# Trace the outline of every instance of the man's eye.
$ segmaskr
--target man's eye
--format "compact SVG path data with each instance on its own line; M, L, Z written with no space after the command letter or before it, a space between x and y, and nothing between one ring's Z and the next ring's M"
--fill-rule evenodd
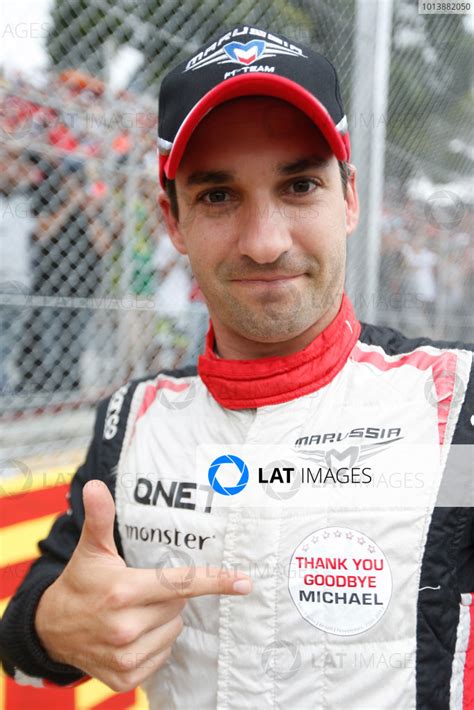
M316 181L308 178L309 179L300 179L295 181L289 186L290 192L298 194L305 194L313 191L313 190L317 185Z
M227 191L223 190L211 190L201 196L201 200L208 204L210 203L214 204L219 203L223 203L228 201L229 195Z

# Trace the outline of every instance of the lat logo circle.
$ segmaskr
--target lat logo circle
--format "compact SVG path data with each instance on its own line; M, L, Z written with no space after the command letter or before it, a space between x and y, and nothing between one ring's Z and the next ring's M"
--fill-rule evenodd
M211 465L208 472L208 479L211 486L215 491L223 495L230 496L236 495L244 489L249 480L249 471L247 466L241 458L231 454L227 454L219 457L214 460ZM236 486L224 485L217 479L217 473L222 465L231 463L235 465L240 473L240 478Z
M305 620L322 631L341 636L348 636L362 633L377 623L386 611L392 594L392 576L386 557L376 543L359 531L342 527L326 527L311 533L296 548L291 558L289 568L289 593L296 607Z

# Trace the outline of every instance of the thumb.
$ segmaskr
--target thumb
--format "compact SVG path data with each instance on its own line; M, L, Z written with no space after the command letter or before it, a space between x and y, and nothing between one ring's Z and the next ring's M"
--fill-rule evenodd
M115 504L111 494L105 483L99 480L93 480L87 482L83 489L83 498L85 518L79 545L89 552L107 554L119 557L114 538Z

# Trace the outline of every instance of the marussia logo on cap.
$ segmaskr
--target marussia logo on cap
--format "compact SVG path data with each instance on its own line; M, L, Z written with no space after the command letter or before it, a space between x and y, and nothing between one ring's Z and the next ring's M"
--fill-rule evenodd
M305 57L302 49L277 36L259 29L246 26L227 33L204 50L200 52L189 60L184 71L195 70L213 64L227 64L232 63L247 66L258 60L283 55L297 57ZM233 39L234 37L256 35L259 39L251 39L245 43Z
M258 59L264 52L266 44L264 40L252 40L245 44L237 42L232 42L224 45L224 50L230 58L232 60L245 65L249 65Z

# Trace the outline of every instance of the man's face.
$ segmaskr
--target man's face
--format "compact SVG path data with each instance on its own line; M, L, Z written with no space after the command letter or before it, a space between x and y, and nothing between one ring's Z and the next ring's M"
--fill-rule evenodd
M345 198L337 161L318 129L301 111L280 100L262 97L249 97L228 102L211 111L195 130L187 146L176 177L179 221L172 218L167 197L162 197L161 202L170 236L179 251L188 255L194 273L207 302L216 333L230 332L242 338L261 343L279 343L295 338L319 322L329 323L337 313L343 289L346 254L346 236L355 228L358 211L354 177L350 178Z

